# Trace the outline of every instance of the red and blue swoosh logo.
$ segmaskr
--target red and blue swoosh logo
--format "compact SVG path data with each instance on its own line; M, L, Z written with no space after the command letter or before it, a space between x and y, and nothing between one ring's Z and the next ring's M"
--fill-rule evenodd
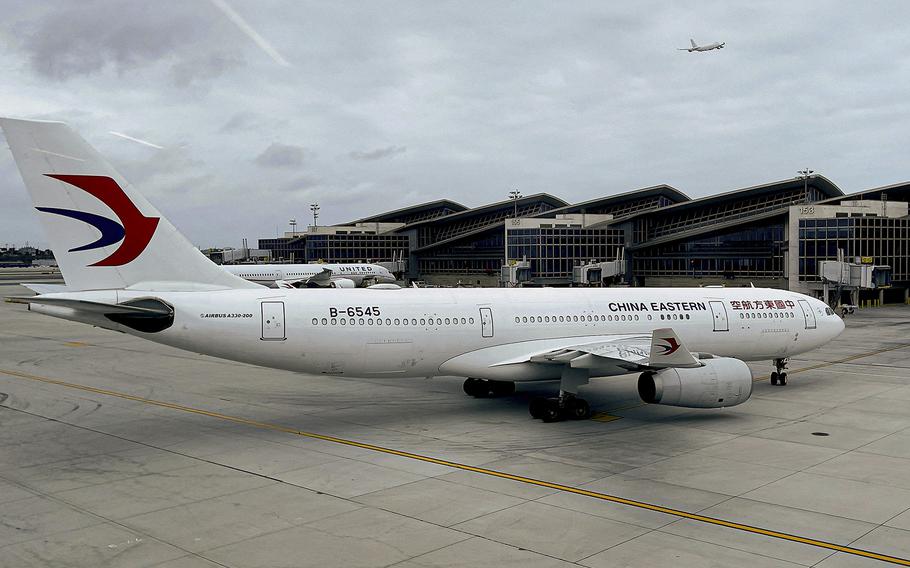
M668 345L657 345L655 346L664 350L659 355L668 356L676 352L680 347L675 337L668 338L660 338L668 343Z
M91 225L100 231L101 235L96 241L70 249L69 253L96 249L122 242L115 252L90 266L121 266L133 261L146 249L156 229L160 219L156 217L146 217L139 211L122 189L114 180L106 176L45 174L47 176L61 181L83 190L98 199L110 208L117 216L120 222L98 215L82 211L48 207L36 207L38 211L69 217Z

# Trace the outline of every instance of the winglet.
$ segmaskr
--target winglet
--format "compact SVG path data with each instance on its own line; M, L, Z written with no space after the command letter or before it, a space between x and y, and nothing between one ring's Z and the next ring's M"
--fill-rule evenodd
M680 367L687 368L703 366L685 346L672 328L663 328L652 331L651 348L649 358L649 366L656 368Z

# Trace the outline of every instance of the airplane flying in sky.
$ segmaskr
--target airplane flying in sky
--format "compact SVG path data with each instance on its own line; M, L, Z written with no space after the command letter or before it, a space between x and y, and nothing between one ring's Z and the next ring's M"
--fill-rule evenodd
M725 45L725 42L716 42L702 46L698 46L695 41L696 40L690 38L691 47L687 48L678 48L678 50L682 50L690 52L704 52L716 49L723 49Z
M371 285L395 283L396 277L386 268L375 264L363 264L345 263L327 264L256 264L222 265L224 269L233 274L248 280L271 287L288 288L302 288L323 287L342 288L367 287Z
M533 399L530 414L546 421L587 417L591 410L578 391L592 378L636 373L640 398L649 403L696 408L716 408L740 404L750 398L754 377L744 361L773 360L772 384L786 384L787 358L824 345L842 332L845 323L822 301L784 290L753 288L611 288L330 290L316 294L268 289L231 274L209 261L89 145L64 123L0 119L2 128L68 284L68 291L10 299L27 304L31 311L119 331L178 348L232 360L305 373L350 377L422 377L448 375L465 376L464 391L478 397L510 393L520 381L559 381L559 397Z

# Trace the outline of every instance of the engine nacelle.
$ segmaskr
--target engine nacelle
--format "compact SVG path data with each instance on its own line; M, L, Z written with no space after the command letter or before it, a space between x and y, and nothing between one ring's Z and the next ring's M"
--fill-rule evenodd
M356 284L353 280L345 278L337 278L339 279L334 279L330 282L329 287L336 288L356 288Z
M647 403L692 408L718 408L738 405L748 400L752 392L753 380L751 371L744 361L733 358L700 359L704 366L696 368L670 368L655 372L645 372L638 379L638 389L641 399Z

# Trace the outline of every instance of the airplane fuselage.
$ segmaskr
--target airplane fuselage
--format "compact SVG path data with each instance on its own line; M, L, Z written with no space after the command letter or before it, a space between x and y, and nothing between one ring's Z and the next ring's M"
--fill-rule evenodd
M547 380L559 378L559 369L534 364L495 366L495 362L539 348L546 350L619 335L649 335L655 328L672 327L691 351L748 360L778 359L815 349L841 333L844 323L822 302L802 295L775 289L747 288L588 289L549 289L432 289L364 290L303 294L273 290L229 290L206 293L105 291L84 292L86 300L115 303L138 297L156 297L174 306L174 325L158 333L144 333L101 321L104 326L179 348L238 361L307 373L362 377L459 375L502 380ZM59 308L32 306L33 310L60 316Z

